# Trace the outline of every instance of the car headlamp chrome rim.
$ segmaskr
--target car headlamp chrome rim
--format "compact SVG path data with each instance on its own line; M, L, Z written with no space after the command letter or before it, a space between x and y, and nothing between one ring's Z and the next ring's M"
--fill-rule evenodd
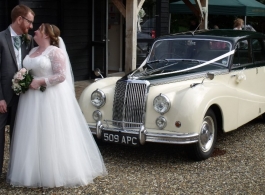
M159 94L161 95L156 96L153 101L153 106L156 111L161 114L165 114L164 113L168 112L168 109L169 111L171 105L170 102L169 98L165 95L163 94Z
M104 106L104 105L106 101L106 97L103 91L102 91L98 89L94 91L91 95L91 102L95 107L99 108L103 106Z
M96 109L93 113L93 119L96 121L100 121L102 119L102 115L101 111L97 110Z
M164 129L166 127L167 123L167 121L165 117L161 116L156 119L156 124L159 129Z

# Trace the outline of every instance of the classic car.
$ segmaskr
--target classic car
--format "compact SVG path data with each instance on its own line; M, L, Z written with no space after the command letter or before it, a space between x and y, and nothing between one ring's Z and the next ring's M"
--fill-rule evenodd
M211 156L216 143L218 130L228 132L237 128L259 116L263 117L265 112L265 48L264 44L265 35L257 32L230 30L203 30L159 37L154 42L148 56L140 67L123 77L110 77L99 79L84 89L79 100L79 104L89 126L96 138L106 142L136 146L140 146L148 142L171 144L189 144L189 151L192 157L198 160L204 160Z

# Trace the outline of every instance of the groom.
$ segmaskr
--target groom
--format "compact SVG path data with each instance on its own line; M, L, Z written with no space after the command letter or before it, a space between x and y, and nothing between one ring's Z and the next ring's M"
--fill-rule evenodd
M0 33L0 176L2 176L3 159L4 155L5 137L5 126L9 124L10 126L10 143L12 138L13 129L15 118L19 97L13 91L11 87L14 74L22 67L22 62L24 58L29 52L33 46L33 40L31 36L26 36L29 30L33 28L33 24L35 13L28 7L24 5L18 5L13 8L11 14L12 24L5 30Z

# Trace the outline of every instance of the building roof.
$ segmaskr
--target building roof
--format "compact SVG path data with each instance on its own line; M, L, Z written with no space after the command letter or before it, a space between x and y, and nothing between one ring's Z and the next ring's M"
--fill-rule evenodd
M265 5L256 1L257 0L209 0L208 3L208 14L217 15L231 15L250 16L265 16ZM174 2L170 4L170 13L191 13L191 10L187 7L183 1L177 1L179 2ZM195 1L194 0L190 0L191 3L195 5Z

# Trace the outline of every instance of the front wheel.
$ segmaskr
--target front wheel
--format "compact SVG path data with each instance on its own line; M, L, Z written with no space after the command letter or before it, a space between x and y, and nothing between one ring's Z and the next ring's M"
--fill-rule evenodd
M192 145L191 146L191 151L190 151L192 156L190 156L196 160L204 160L210 157L214 149L215 143L216 143L217 133L217 125L216 118L214 113L210 108L206 113L203 119L200 130L199 138L198 142Z

